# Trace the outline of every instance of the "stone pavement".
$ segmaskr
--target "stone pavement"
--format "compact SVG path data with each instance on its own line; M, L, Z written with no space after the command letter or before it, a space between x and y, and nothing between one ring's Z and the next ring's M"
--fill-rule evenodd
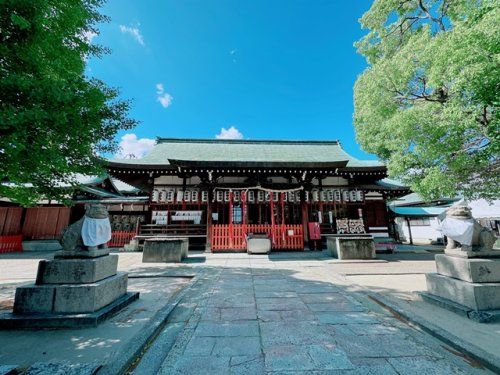
M144 354L134 369L134 374L258 374L265 373L414 374L484 374L489 372L436 339L401 322L360 293L359 282L380 293L400 294L413 289L413 283L434 270L433 256L429 254L408 254L384 255L373 261L338 261L327 256L326 252L274 253L270 255L224 254L208 254L193 252L187 262L180 264L141 264L141 253L120 253L119 270L128 272L142 284L140 305L130 305L133 310L143 306L149 311L148 288L157 305L169 300L163 287L154 286L152 276L196 274L197 279L170 316L167 325ZM52 254L24 254L1 254L0 259L0 299L9 304L15 285L33 281L39 259L51 258ZM61 349L53 359L70 359L73 363L76 355L81 363L90 361L83 354L84 350L78 349L66 354ZM13 334L20 346L14 351L22 354L21 345L28 345L25 335L34 333ZM109 355L112 348L97 344L90 349L100 350ZM63 331L43 331L49 340ZM32 349L41 343L40 337L29 340ZM79 333L89 337L94 333L86 330ZM12 363L3 359L0 363ZM406 281L401 285L402 276Z
M198 273L199 279L173 313L165 330L145 354L135 369L134 374L250 374L273 373L398 374L482 374L490 373L429 335L413 329L381 311L374 312L371 305L355 292L332 271L330 261L324 254L304 252L274 254L266 256L239 254L200 254L178 268Z

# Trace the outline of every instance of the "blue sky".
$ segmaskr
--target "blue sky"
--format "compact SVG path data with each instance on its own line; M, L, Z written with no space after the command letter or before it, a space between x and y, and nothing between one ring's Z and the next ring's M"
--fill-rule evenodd
M125 154L132 152L139 156L148 151L155 136L209 138L242 136L246 139L339 139L349 153L360 158L372 158L360 150L356 142L352 123L353 103L353 83L366 66L364 58L356 53L353 43L363 35L357 19L369 8L371 1L299 0L109 0L102 12L111 17L111 22L100 27L100 34L92 41L111 48L111 54L89 61L88 74L102 79L109 85L119 87L123 97L133 99L133 108L130 115L141 122L124 140ZM126 134L120 132L118 139Z

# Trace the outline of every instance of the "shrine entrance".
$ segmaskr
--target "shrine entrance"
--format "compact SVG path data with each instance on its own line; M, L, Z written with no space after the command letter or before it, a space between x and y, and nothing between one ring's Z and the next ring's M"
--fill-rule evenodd
M304 231L302 223L300 192L301 188L282 191L261 189L215 189L215 203L212 207L211 246L212 250L246 250L246 239L249 234L265 234L271 239L272 249L303 250L304 246Z

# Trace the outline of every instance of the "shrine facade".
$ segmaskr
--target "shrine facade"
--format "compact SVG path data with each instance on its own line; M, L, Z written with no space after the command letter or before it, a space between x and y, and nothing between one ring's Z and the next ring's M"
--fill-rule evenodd
M245 251L247 235L254 233L267 233L275 250L300 250L328 234L353 234L368 233L376 237L389 237L390 231L385 199L409 193L407 188L384 180L387 174L386 165L374 160L359 160L347 154L338 141L277 141L172 139L158 138L157 143L149 154L141 159L117 159L108 161L107 168L110 175L147 193L150 197L144 215L136 230L139 238L154 236L189 237L192 245L196 244L210 251Z

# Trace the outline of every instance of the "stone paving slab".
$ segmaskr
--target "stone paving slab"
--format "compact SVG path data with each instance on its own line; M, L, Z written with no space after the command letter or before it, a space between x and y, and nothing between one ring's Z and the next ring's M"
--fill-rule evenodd
M339 303L308 303L307 306L311 311L316 312L356 312L367 311L362 305L358 305L347 302L341 302Z
M259 336L259 328L258 324L256 320L252 321L224 322L220 322L220 323L203 321L199 323L196 329L195 334L198 336L221 337L228 337Z
M330 324L348 324L352 323L363 324L374 324L380 321L373 315L362 312L346 312L342 314L338 312L317 312L316 315L321 323Z

